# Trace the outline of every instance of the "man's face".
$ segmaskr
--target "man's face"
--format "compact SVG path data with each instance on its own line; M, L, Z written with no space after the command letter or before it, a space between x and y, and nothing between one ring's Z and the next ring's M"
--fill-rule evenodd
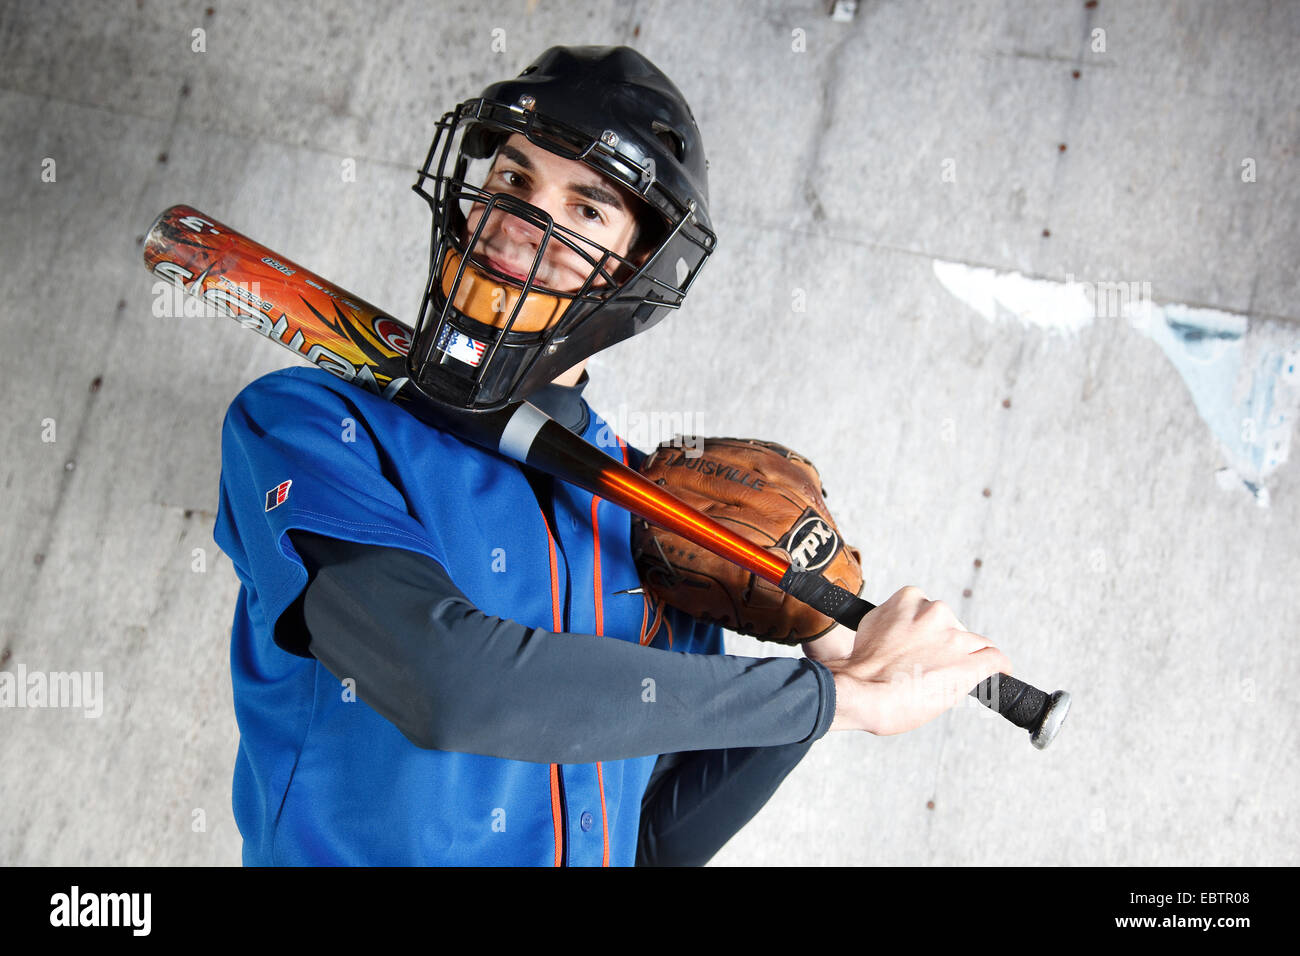
M635 204L641 201L580 161L564 159L532 143L521 134L514 134L500 147L482 189L490 194L506 193L547 211L556 225L566 227L591 242L582 244L583 252L598 262L603 254L592 242L625 257L636 234ZM498 271L525 281L544 231L518 217L495 209L471 255ZM586 281L593 268L590 262L552 235L537 271L534 283L559 292L576 292ZM471 235L483 217L484 205L475 201L467 217L467 235ZM604 270L616 275L616 261L606 262ZM605 285L601 277L592 284Z

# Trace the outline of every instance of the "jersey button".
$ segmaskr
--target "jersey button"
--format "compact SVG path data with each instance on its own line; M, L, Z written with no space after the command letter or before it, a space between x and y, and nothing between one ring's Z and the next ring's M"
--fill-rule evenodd
M579 524L577 518L571 516L571 527L575 530L577 530Z
M594 825L594 816L589 811L585 811L581 814L580 821L580 825L583 831L590 831Z

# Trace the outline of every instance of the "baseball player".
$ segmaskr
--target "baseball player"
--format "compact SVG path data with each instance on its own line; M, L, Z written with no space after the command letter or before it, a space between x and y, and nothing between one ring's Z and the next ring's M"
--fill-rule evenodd
M643 592L630 546L630 514L598 497L417 421L397 406L314 368L292 368L266 375L239 393L225 417L217 542L231 558L241 583L232 631L233 697L241 736L234 777L234 810L248 865L679 865L704 863L759 810L816 739L833 729L899 733L937 716L982 679L1011 665L988 640L961 628L946 607L907 587L865 617L856 634L842 626L804 645L804 658L743 658L724 654L721 629L655 603ZM646 455L618 438L582 397L589 355L644 330L678 306L714 247L701 136L681 92L652 63L630 48L558 48L444 116L415 186L434 209L431 268L409 361L413 382L436 399L462 409L493 409L525 398L589 443L635 469Z

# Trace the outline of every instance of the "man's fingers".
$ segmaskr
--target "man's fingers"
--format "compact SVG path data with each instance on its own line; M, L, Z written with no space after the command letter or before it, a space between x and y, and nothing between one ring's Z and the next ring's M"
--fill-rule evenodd
M991 644L969 654L969 659L978 663L979 670L982 675L976 682L981 681L995 673L1002 673L1012 677L1014 671L1011 662L1004 653Z

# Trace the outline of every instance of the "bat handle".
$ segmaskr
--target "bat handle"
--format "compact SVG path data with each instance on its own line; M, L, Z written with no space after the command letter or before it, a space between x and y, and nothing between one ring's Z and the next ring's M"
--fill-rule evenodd
M1050 694L1008 675L998 673L989 677L969 693L980 702L1030 734L1032 744L1038 749L1045 749L1057 735L1070 708L1070 694L1060 690ZM783 590L819 610L839 623L856 631L863 617L876 606L829 582L814 572L804 571L791 567L779 585Z

